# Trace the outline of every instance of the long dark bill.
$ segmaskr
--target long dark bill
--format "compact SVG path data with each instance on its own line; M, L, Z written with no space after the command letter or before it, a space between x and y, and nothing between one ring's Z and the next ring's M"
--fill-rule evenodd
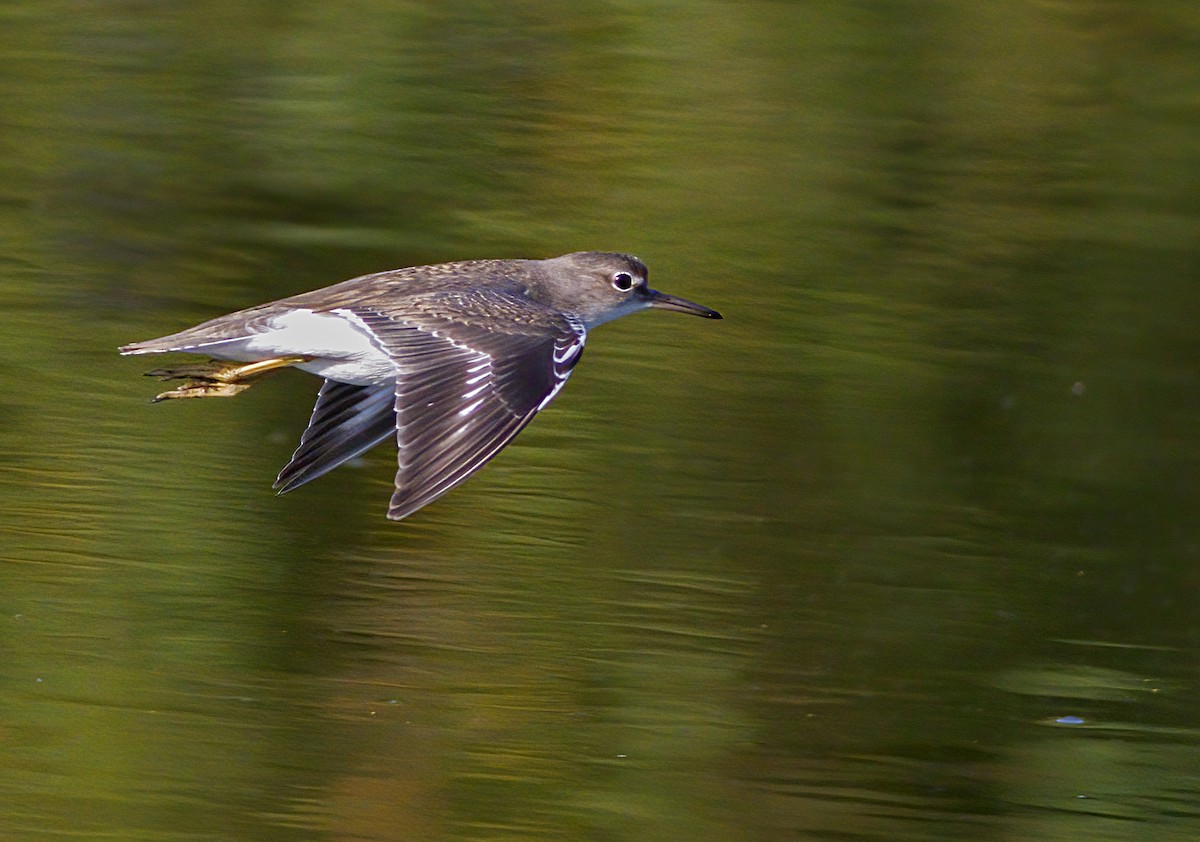
M722 317L720 313L707 307L657 290L647 289L645 294L648 299L650 308L678 311L712 319L721 319Z

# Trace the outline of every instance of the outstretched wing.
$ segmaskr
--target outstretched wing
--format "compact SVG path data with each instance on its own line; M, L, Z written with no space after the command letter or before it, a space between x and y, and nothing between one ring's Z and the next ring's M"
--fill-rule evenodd
M411 514L465 480L504 447L558 392L581 356L586 336L585 325L548 309L531 310L527 300L518 300L502 292L481 291L457 294L451 310L407 311L400 317L361 307L354 310L380 347L393 359L397 369L394 403L399 466L387 517L398 520Z
M302 436L300 445L275 481L274 487L282 494L321 476L384 441L395 433L394 389L391 383L358 386L325 379L308 425Z

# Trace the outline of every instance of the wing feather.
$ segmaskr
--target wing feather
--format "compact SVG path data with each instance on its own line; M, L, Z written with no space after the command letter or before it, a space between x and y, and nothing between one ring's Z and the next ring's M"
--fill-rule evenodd
M387 516L398 520L418 510L469 477L517 435L562 387L582 352L586 336L585 326L547 309L528 320L449 319L406 312L402 318L367 309L355 309L378 343L392 358L398 371L394 392L395 430L399 447L396 487ZM479 292L474 313L487 317L487 305L507 311L514 306L529 308L526 301L514 301L501 292Z
M319 477L386 440L395 433L394 388L388 383L360 386L343 383L326 379L321 389L308 425L293 456L277 477L274 486L281 495Z

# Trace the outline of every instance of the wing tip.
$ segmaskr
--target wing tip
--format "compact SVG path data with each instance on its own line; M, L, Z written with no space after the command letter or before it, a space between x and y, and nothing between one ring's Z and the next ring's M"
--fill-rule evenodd
M468 477L464 476L447 486L433 490L416 488L411 489L407 492L398 488L393 492L388 505L387 518L393 521L403 520L436 501L448 493Z
M276 496L281 496L297 488L304 483L300 482L294 482L290 477L287 481L283 481L281 474L272 485L272 489L276 491Z
M431 500L415 503L409 499L401 503L397 502L398 493L393 495L389 504L386 516L391 521L400 521L405 519L414 514L419 510L433 501Z

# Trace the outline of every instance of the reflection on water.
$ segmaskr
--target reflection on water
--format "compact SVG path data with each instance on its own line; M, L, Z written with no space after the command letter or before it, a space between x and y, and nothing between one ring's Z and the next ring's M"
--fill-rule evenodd
M1179 4L1015 3L1004 10L936 2L865 9L754 2L657 8L532 4L517 10L364 4L355 10L180 7L148 14L106 5L55 17L47 6L17 3L5 42L0 323L9 383L0 402L4 658L0 659L0 834L6 838L265 839L627 838L632 839L1194 839L1197 824L1195 559L1197 159L1196 12ZM721 309L717 325L646 314L600 328L561 398L478 477L401 525L383 519L393 457L381 451L280 499L269 488L307 419L318 381L290 371L234 400L147 405L154 387L116 345L364 272L434 260L559 253L583 247L635 251L650 265L654 284Z

